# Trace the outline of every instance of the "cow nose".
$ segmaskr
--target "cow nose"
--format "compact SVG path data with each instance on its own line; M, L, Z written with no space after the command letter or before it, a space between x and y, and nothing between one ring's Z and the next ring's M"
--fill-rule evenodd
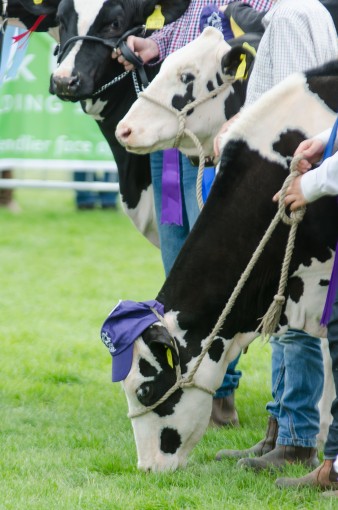
M75 74L69 77L52 76L51 83L51 92L58 95L67 96L74 96L79 88L80 82L79 74Z
M116 136L121 143L126 143L131 135L132 134L132 130L129 126L125 125L121 124L123 125L118 126L116 130Z

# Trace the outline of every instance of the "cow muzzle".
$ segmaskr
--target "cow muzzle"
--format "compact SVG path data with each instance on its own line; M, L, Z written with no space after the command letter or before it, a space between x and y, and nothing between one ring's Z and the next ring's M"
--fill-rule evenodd
M49 92L56 95L64 100L75 101L79 100L78 95L80 84L80 79L79 74L75 73L68 77L63 77L55 75L51 75L50 87Z

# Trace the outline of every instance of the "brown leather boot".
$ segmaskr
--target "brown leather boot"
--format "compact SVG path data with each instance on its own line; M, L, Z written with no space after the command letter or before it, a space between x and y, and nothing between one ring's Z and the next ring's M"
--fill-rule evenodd
M325 460L320 466L310 473L302 477L298 478L278 478L276 481L276 485L281 488L287 487L291 487L310 486L317 487L323 489L338 489L338 475L335 471L333 467L333 460Z
M213 399L212 408L209 424L210 427L238 427L239 425L238 413L235 407L234 398L234 392L232 394L226 397Z
M276 419L270 416L269 418L265 436L262 440L252 447L248 449L242 450L226 450L228 449L220 450L216 455L216 460L221 460L225 458L244 458L250 456L254 456L259 457L270 451L274 449L276 445L276 441L278 433L278 423Z
M254 469L256 471L267 469L273 470L282 468L286 465L296 463L300 463L309 467L314 467L318 466L319 462L317 455L317 448L303 447L288 445L289 446L281 445L276 445L275 449L265 454L259 458L244 458L238 461L237 466L241 467Z

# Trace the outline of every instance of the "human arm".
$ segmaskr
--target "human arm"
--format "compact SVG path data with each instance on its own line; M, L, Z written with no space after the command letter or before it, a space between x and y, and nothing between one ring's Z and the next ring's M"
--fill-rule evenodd
M259 12L253 8L249 5L241 2L236 1L227 5L225 10L225 14L230 20L235 22L241 30L245 33L253 32L258 33L264 33L264 27L262 23L262 18L265 16L266 12Z

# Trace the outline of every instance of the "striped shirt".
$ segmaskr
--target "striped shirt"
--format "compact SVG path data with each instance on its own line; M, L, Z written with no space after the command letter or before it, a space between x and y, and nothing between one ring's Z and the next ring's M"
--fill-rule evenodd
M331 16L325 7L317 0L277 0L273 6L263 19L265 30L258 49L252 73L248 85L245 106L253 103L264 93L292 73L316 67L338 57L337 34Z
M213 3L218 7L226 5L237 0L215 0L212 2L209 0L192 0L189 6L183 15L177 20L151 35L150 38L154 40L157 44L159 49L159 57L157 61L161 61L171 53L191 42L193 40L200 35L199 22L202 9L211 3ZM259 11L265 11L269 9L272 3L272 0L245 0L245 3Z

